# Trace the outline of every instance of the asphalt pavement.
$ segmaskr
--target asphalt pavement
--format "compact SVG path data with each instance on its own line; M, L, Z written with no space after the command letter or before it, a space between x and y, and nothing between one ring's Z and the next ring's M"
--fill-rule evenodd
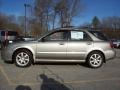
M21 68L17 67L13 64L11 64L5 63L1 58L0 61L0 90L120 90L120 51L119 49L115 51L117 51L117 55L115 59L109 61L101 67L97 69L92 69L88 67L84 64L36 64L26 68Z

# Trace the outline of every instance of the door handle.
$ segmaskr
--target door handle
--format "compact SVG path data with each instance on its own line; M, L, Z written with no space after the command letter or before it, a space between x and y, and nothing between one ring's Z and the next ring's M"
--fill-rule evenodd
M92 43L91 42L87 42L87 45L91 45Z

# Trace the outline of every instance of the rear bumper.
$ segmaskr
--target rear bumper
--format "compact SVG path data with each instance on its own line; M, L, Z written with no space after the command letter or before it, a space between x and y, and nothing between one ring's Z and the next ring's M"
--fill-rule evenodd
M3 60L7 62L12 62L12 51L4 49L2 49L1 52L1 56L2 60Z
M109 50L105 51L105 59L107 60L114 59L116 56L116 51L114 50Z

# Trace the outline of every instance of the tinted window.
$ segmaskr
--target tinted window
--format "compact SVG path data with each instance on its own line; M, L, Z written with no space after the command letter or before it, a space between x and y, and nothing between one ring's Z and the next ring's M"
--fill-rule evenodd
M19 34L17 32L13 31L1 31L1 35L4 36L5 36L5 34L6 32L8 36L17 36Z
M90 33L91 33L96 37L102 40L108 41L108 38L106 37L107 36L102 33L103 32L97 31L90 31Z
M67 32L65 31L58 31L60 32L55 32L51 34L44 38L44 40L51 41L57 41L66 40L67 38Z
M5 36L5 31L1 31L1 36Z
M11 36L17 36L19 34L16 32L12 31L8 31L8 35Z

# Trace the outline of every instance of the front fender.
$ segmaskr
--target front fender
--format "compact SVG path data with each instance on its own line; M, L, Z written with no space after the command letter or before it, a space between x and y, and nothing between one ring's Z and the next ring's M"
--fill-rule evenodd
M18 50L22 49L26 49L30 51L31 51L32 55L33 53L33 58L35 61L35 56L36 52L35 54L36 50L36 47L33 48L29 46L23 46L21 47L17 47L15 48L13 53Z

